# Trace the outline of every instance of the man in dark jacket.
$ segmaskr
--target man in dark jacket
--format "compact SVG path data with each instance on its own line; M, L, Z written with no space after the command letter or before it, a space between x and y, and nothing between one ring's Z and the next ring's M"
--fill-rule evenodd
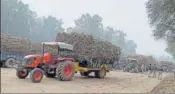
M156 78L157 67L155 63L152 70L153 70L153 78Z
M151 77L152 69L151 63L148 67L148 77Z
M127 71L126 70L126 64L124 64L123 67L123 72Z

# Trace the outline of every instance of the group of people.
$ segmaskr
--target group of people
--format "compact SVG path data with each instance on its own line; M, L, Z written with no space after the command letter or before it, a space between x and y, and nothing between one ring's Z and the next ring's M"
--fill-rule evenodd
M156 78L156 75L160 81L161 79L162 81L163 68L163 66L157 67L156 63L155 65L154 63L153 67L151 63L148 68L148 77L151 77ZM157 74L158 74L158 75L157 76Z
M154 65L151 64L147 67L148 69L147 68L148 72L148 77L151 77L156 78L157 77L160 81L162 79L163 71L163 66L159 66L159 68L155 63ZM141 73L144 73L146 69L145 70L146 67L143 63L141 66ZM124 63L123 70L124 71L126 71L126 66Z

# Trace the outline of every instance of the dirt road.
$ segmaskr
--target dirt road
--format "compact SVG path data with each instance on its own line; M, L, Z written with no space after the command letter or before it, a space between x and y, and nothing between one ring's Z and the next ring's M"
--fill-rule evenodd
M18 79L16 76L16 71L13 69L2 68L1 71L1 92L4 93L144 93L149 92L161 81L154 78L148 78L147 75L136 73L127 73L114 71L107 74L107 77L103 79L91 78L83 77L78 74L76 74L73 80L74 81L62 82L55 79L48 78L44 78L41 83L31 83L30 79L29 78L23 79Z
M168 75L170 76L165 77L165 79L158 84L151 92L152 93L175 93L175 77L174 79L173 75Z

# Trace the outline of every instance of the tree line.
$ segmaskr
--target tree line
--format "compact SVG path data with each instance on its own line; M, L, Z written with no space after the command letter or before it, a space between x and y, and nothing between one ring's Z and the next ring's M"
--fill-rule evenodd
M150 26L154 28L153 32L153 36L154 36L156 40L158 40L162 39L166 41L167 46L166 51L172 55L175 60L175 0L150 0L146 3L147 13L148 11L148 16L150 20Z
M121 47L123 53L126 54L136 54L136 50L137 46L135 42L132 40L127 40L126 37L126 33L125 33L121 30L114 29L114 28L109 26L105 27L104 27L102 22L103 18L98 15L99 14L92 15L88 14L90 13L82 14L78 19L74 20L75 27L70 27L66 29L62 27L64 23L62 19L57 19L57 18L50 15L51 16L45 17L38 17L36 12L31 10L30 10L28 5L19 0L1 0L1 30L2 32L6 32L12 35L20 37L28 38L35 42L50 41L55 41L56 36L58 32L68 32L72 31L79 32L83 32L91 35L102 40L108 41L120 47Z

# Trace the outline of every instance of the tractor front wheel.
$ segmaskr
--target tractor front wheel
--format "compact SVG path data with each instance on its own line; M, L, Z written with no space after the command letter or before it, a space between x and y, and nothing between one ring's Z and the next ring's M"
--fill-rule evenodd
M39 69L40 68L36 68L32 70L30 74L30 80L35 83L39 83L43 78L43 74L44 74L43 70Z
M16 72L16 76L20 79L25 79L28 75L28 71L26 70L17 70Z
M60 62L58 66L57 65L56 74L57 78L62 81L68 81L72 80L73 77L75 73L74 68L73 62L71 61L62 61L64 62Z

